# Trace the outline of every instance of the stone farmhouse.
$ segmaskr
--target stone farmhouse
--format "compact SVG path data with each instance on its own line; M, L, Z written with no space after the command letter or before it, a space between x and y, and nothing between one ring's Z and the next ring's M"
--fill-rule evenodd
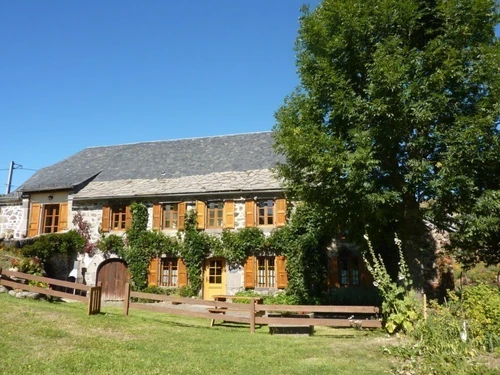
M41 169L23 184L16 192L0 198L0 236L18 238L39 236L48 233L62 232L73 228L73 217L78 211L91 226L92 241L97 241L100 235L99 230L105 233L124 234L131 223L130 204L135 201L145 203L149 214L148 229L162 231L168 235L176 235L183 227L185 211L196 209L198 217L198 229L213 235L221 234L223 229L238 230L248 227L260 227L265 234L286 224L287 203L283 189L271 170L279 160L272 148L273 138L270 132L244 134L140 143L87 148L51 166ZM243 266L233 268L222 258L206 258L204 268L203 298L207 299L216 294L231 294L244 289L254 289L258 291L276 291L287 286L286 261L285 257L264 255L250 257ZM362 260L355 254L343 254L336 251L330 258L330 287L360 286L370 282L362 265ZM179 287L187 284L186 268L182 259L169 257L165 254L151 261L149 272L149 284L166 287ZM87 284L95 284L96 270L105 257L99 253L92 257L82 255L79 260L79 274Z

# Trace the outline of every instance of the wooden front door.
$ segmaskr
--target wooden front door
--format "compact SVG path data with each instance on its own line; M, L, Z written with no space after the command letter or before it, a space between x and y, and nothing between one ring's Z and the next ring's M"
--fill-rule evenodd
M98 266L96 282L102 282L102 299L107 300L124 300L125 285L129 280L130 278L126 262L120 259L113 258L106 260Z
M214 295L222 295L226 294L226 279L225 260L222 258L214 258L205 260L204 273L204 279L203 298L206 300L212 300Z

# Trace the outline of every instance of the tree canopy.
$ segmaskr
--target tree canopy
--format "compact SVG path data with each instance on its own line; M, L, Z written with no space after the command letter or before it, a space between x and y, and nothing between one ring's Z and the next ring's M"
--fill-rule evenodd
M277 152L284 156L278 172L294 198L307 202L313 209L322 210L332 233L344 234L352 241L359 241L365 230L380 248L390 247L396 231L411 250L408 256L419 262L429 223L451 232L452 246L463 261L471 263L481 260L491 263L500 262L500 144L499 133L500 95L500 51L494 28L499 19L496 0L325 0L314 11L303 8L296 46L297 64L300 84L276 113L275 135Z

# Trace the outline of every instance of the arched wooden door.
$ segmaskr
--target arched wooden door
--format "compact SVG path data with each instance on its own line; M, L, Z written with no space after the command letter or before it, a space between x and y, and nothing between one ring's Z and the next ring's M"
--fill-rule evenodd
M124 300L125 284L130 280L127 263L123 259L113 258L104 261L100 264L97 270L97 274L96 283L101 282L102 284L102 299L107 300Z

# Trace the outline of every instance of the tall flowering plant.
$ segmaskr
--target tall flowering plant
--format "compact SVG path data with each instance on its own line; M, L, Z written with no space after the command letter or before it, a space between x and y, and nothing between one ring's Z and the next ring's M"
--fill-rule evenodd
M395 242L399 251L399 270L397 280L393 281L386 268L383 260L380 254L376 255L367 233L364 237L368 244L368 252L362 255L367 268L372 275L374 280L374 286L378 288L383 299L382 308L382 313L385 324L385 329L391 334L401 331L408 333L414 330L414 325L421 315L421 309L412 288L412 282L407 264L404 259L401 240L395 235Z

